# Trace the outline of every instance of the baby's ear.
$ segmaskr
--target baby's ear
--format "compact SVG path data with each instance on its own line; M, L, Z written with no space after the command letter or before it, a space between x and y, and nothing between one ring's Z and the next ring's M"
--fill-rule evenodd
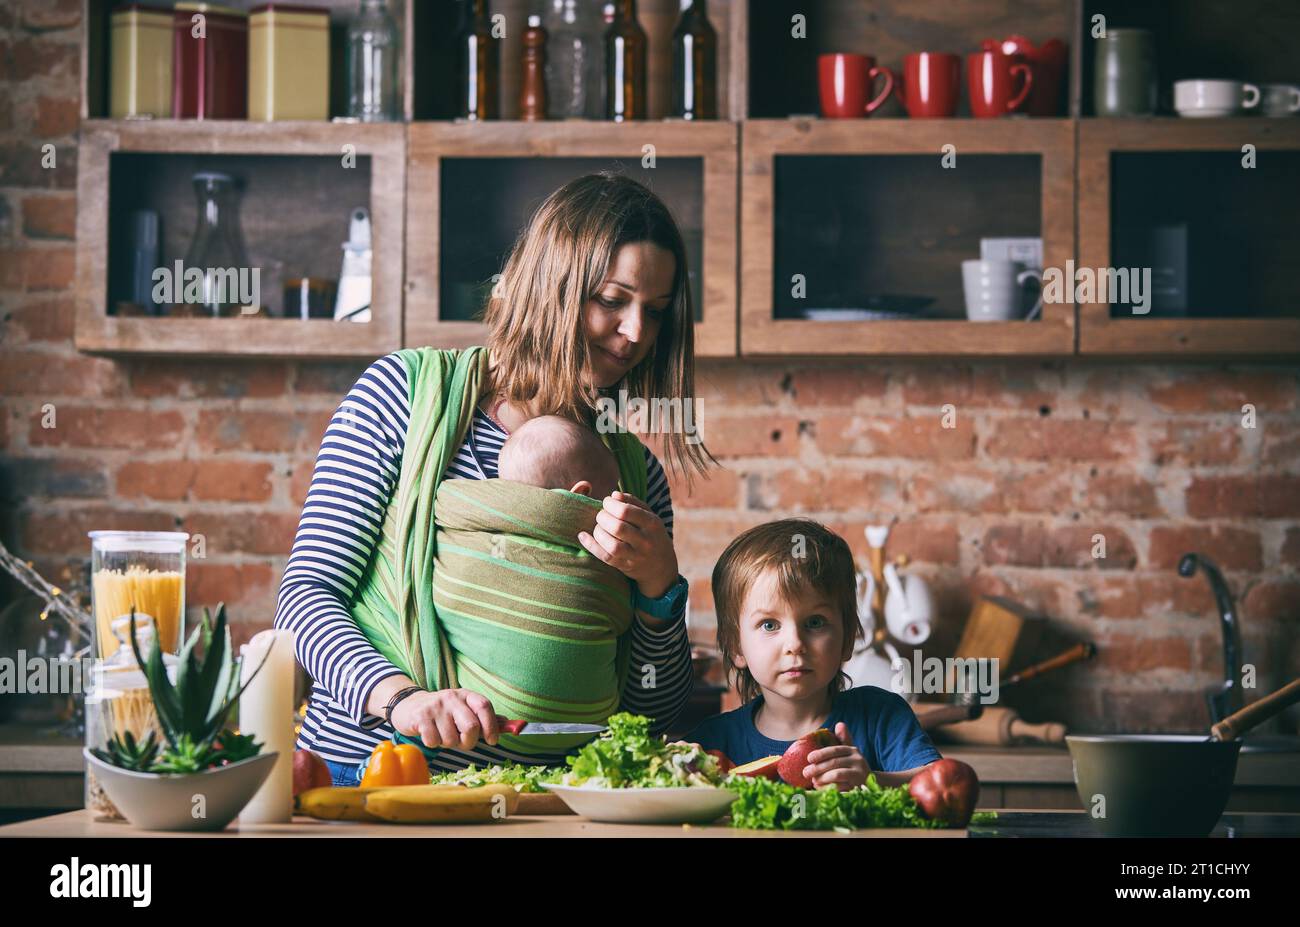
M591 495L592 485L589 481L583 480L575 484L570 491L575 494L586 495Z

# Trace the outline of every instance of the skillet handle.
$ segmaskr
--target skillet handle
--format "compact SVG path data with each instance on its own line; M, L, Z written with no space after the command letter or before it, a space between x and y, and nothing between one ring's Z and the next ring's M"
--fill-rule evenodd
M1284 710L1284 709L1300 700L1300 679L1296 679L1277 691L1254 702L1217 723L1211 729L1211 739L1223 741L1233 740Z

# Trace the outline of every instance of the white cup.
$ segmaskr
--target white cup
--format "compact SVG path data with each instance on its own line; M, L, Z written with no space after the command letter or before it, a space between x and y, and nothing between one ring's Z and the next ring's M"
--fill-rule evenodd
M1262 93L1261 110L1263 115L1271 117L1284 117L1293 115L1300 111L1300 85L1279 83L1262 85Z
M1238 81L1194 79L1178 81L1174 83L1174 105L1180 116L1206 118L1231 116L1258 106L1262 97L1259 86Z
M1024 285L1029 279L1038 279L1041 288L1041 273L1009 260L972 260L962 261L962 273L967 315L970 321L1006 321L1020 319ZM1042 304L1041 296L1024 319L1029 320L1036 316Z

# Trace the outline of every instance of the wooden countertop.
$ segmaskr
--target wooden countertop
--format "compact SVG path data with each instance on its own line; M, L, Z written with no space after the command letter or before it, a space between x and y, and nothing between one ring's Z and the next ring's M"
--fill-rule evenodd
M594 822L572 815L518 816L483 824L465 825L411 825L356 822L326 822L296 815L289 824L239 826L237 821L223 831L209 834L141 831L123 822L96 821L92 812L82 809L0 827L0 837L83 837L87 838L196 837L238 838L259 837L403 837L697 837L704 838L753 837L771 839L833 837L880 838L965 838L967 830L871 829L842 834L832 831L751 831L722 826L609 824Z

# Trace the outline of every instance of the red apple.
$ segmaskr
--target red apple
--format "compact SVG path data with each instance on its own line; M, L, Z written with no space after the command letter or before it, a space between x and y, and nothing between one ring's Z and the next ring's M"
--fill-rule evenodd
M323 759L309 750L296 750L293 757L293 796L296 797L302 792L312 788L332 786L332 777L328 767Z
M944 758L929 764L910 780L909 792L925 815L933 820L943 821L949 827L964 827L969 823L979 796L979 783L975 771L968 764L949 758Z
M730 772L734 775L749 777L758 777L767 778L775 781L779 781L778 766L781 756L772 755L732 768Z
M718 762L720 772L724 775L734 769L735 765L721 750L707 750L706 753L714 757Z
M813 782L804 775L804 768L809 765L808 756L816 750L840 744L831 732L823 728L819 729L800 738L792 743L781 758L778 767L780 778L789 784L802 788L814 788Z

